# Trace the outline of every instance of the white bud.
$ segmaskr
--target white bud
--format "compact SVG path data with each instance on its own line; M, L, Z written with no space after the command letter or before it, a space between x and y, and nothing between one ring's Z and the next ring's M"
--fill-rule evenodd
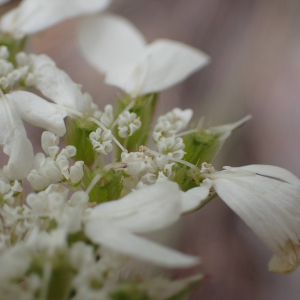
M7 47L5 46L1 46L0 49L0 57L1 59L5 59L5 60L9 58L10 54Z
M123 138L125 138L128 136L132 136L134 132L140 128L142 124L140 120L135 113L131 113L128 111L126 111L119 115L118 125L119 135L119 136Z
M54 134L53 133L48 131L44 131L41 138L41 142L42 148L46 154L49 154L49 147L56 147L58 145L59 141L59 137ZM51 157L53 157L52 154Z
M84 167L84 162L82 161L77 161L70 169L70 178L71 182L75 184L81 181L84 174L83 165Z
M111 152L112 152L113 148L112 141L112 135L111 130L103 130L100 128L98 128L95 132L91 132L89 136L90 139L92 143L93 147L96 151L105 155L106 155Z

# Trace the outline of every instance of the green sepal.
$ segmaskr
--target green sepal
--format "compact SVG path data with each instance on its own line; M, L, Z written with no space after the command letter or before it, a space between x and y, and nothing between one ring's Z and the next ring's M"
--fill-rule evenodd
M46 300L67 300L70 294L72 287L72 280L75 274L75 271L72 266L70 259L69 252L60 250L51 257L49 257L45 252L40 252L37 257L34 258L28 271L27 275L34 273L38 274L41 277L43 277L44 269L48 262L51 266L51 277L47 289L47 293Z
M120 195L123 188L122 179L122 173L112 169L108 170L104 170L98 167L93 173L85 166L85 173L83 179L84 184L85 188L87 188L95 176L95 175L100 173L103 176L99 180L95 185L89 194L90 202L94 202L99 203L106 202L112 200L119 199Z
M26 34L24 37L17 39L15 38L11 35L0 32L0 46L5 46L7 47L9 52L10 52L10 57L7 59L11 62L16 66L16 62L15 57L16 59L16 54L22 51L23 51L27 38Z
M118 286L117 289L110 294L110 299L113 300L154 300L155 298L150 297L145 289L138 284L136 283L132 283L128 282L130 283L123 283Z
M194 289L201 283L203 279L203 275L199 274L201 275L197 275L190 277L174 281L171 281L162 285L161 290L159 287L159 283L157 287L159 293L158 297L155 299L160 300L185 300Z
M176 182L180 186L181 190L186 191L192 188L199 186L201 182L203 179L199 171L194 169L188 168L185 165L184 167L180 166L176 166L174 167L173 168L173 172L170 178L171 180Z
M206 128L207 129L199 129L197 132L186 135L183 139L185 146L184 150L188 153L184 157L185 160L195 165L200 169L203 162L211 163L220 150L226 140L231 134L235 130L243 125L253 117L250 115L248 115L243 118L233 123L226 124L218 126Z
M210 163L214 158L217 154L222 146L224 141L220 139L221 133L210 133L203 129L198 132L189 134L182 139L185 145L184 151L187 152L184 157L184 161L185 160L195 165L200 168L202 163L205 162Z
M6 201L5 201L3 196L0 192L0 208L2 208L6 203Z
M72 158L76 161L84 161L87 166L92 166L97 156L97 152L93 150L92 144L89 138L90 133L96 130L98 126L93 122L83 119L79 118L73 119L67 116L66 121L67 132L64 137L64 141L66 145L72 145L76 147L77 151L76 155Z
M141 128L138 129L132 136L125 138L118 138L122 145L124 145L126 139L126 147L129 152L134 152L138 151L139 146L145 145L148 139L152 124L153 116L158 98L159 94L155 93L156 94L149 94L138 97L135 100L135 104L130 110L131 113L136 113L137 117L140 117L142 124ZM118 116L133 100L130 95L126 95L123 99L119 99L117 103L116 112L116 116ZM116 125L115 136L118 136L118 130Z

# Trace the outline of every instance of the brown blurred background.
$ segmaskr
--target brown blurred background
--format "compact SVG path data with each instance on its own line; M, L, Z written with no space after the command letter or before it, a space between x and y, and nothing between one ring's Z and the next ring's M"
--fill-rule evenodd
M206 116L206 124L216 125L235 121L249 113L253 114L253 120L233 134L215 165L220 168L224 165L236 166L256 163L277 165L288 169L300 177L300 165L298 158L300 151L300 23L300 1L293 0L115 0L109 11L122 15L130 19L143 33L149 42L159 38L169 38L187 43L204 51L212 57L211 64L178 86L162 93L159 110L162 114L175 106L194 109L194 120L198 120L201 116ZM300 294L300 269L291 275L285 276L267 272L267 263L272 254L242 221L218 198L214 200L201 210L184 218L180 243L181 249L188 253L201 256L203 261L199 268L181 273L190 274L199 270L206 274L204 284L195 291L191 299L215 300L291 300L298 299ZM83 84L83 90L90 92L100 107L114 100L117 89L103 85L103 78L81 58L76 42L78 19L64 22L32 38L29 49L38 53L47 53L56 61L58 66L70 74L74 81ZM40 130L30 127L29 138L37 144L40 144ZM0 9L5 10L15 5L19 2L13 1Z

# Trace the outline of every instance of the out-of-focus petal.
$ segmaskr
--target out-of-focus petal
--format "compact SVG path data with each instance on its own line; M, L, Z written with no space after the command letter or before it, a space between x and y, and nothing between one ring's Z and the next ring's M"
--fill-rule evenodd
M31 143L24 133L19 132L16 128L14 135L14 141L10 157L7 165L3 169L3 173L11 180L21 180L25 178L29 173L32 170L34 158L33 148Z
M98 17L88 18L82 21L79 32L79 43L83 54L87 61L101 72L105 73L106 77L106 83L116 86L128 92L129 92L135 88L130 81L130 75L137 61L137 58L140 56L146 45L145 39L135 26L125 18L115 15L109 14L105 14Z
M112 73L117 72L125 66L130 66L131 69L136 62L138 57L144 49L146 45L144 38L135 26L125 18L116 15L108 14L104 14L98 17L87 18L82 21L79 29L79 43L83 54L89 63L95 67L101 72L106 73L109 77Z
M101 220L111 224L115 227L121 227L136 233L148 232L160 229L170 225L177 221L180 217L181 211L181 194L177 184L167 181L163 181L150 186L146 186L136 191L132 192L123 198L119 200L112 201L101 204L94 208L90 216L93 219Z
M269 165L247 165L249 166L244 166L236 168L234 169L239 169L255 173L260 175L267 176L275 178L277 178L286 182L297 185L300 185L300 179L294 175L294 174L287 170L283 168L275 166Z
M85 229L86 235L93 241L99 244L107 247L120 253L164 267L169 268L186 267L190 267L195 265L199 262L198 258L183 254L177 251L155 243L144 238L136 236L124 229L111 227L111 224L106 224L98 220L92 220L87 223Z
M208 55L201 51L188 45L175 41L163 39L160 39L148 45L139 58L135 67L131 75L136 84L139 94L145 94L164 90L184 80L189 76L208 64L210 59Z
M0 0L0 5L2 5L9 2L11 0Z
M182 214L187 213L192 211L198 208L206 199L209 195L210 189L212 186L212 181L208 179L207 179L203 181L199 187L196 187L191 189L186 192L182 192L183 196L182 201Z
M18 128L18 131L26 136L26 132L22 121L19 113L12 104L9 98L5 95L6 99L0 99L0 144L3 148L3 152L8 155L11 155L14 139L14 132L15 128Z
M26 34L33 34L50 27L64 20L77 16L97 13L107 8L111 1L112 0L49 0L23 0L17 8L11 10L2 17L0 23L0 27L2 31L11 32L23 32Z
M213 186L218 194L230 208L234 210L277 256L286 261L295 268L300 264L300 186L295 185L264 177L257 175L252 176L223 178L217 178L213 180Z
M13 103L15 108L19 113L22 118L27 122L35 126L43 128L52 132L60 136L64 136L66 130L63 118L66 116L59 109L55 108L52 104L38 96L32 93L24 91L17 91L7 95Z
M37 77L37 81L36 88L40 90L42 94L50 99L56 103L70 108L77 111L82 111L84 106L83 97L82 93L78 85L73 82L69 75L55 66L51 64L44 64L37 69L35 73Z

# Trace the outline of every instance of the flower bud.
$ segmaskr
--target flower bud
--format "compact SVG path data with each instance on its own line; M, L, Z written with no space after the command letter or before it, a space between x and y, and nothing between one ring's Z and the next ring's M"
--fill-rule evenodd
M145 145L147 141L151 127L153 118L153 115L158 98L158 94L150 94L142 96L136 98L134 106L130 109L129 113L133 113L139 118L137 123L134 127L129 128L129 134L124 135L121 129L121 136L123 137L127 136L127 148L129 152L136 151L139 145ZM115 111L119 114L128 106L133 99L127 95L122 99L118 101L118 106ZM120 140L121 144L123 144L122 138ZM136 131L136 125L139 129ZM126 127L126 132L128 130Z

